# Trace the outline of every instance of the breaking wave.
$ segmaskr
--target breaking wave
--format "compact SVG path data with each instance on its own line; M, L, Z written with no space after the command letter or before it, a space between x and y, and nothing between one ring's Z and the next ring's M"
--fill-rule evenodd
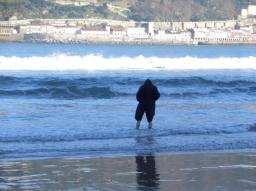
M143 79L139 78L123 77L68 77L62 76L56 77L22 77L6 76L0 75L0 97L16 97L39 98L68 99L96 98L103 98L107 99L120 96L134 96L139 86L143 83ZM242 79L238 80L226 79L218 80L210 79L203 77L185 77L159 78L152 79L156 85L160 88L162 96L177 98L192 98L208 96L213 96L225 94L256 94L256 81Z
M107 58L103 56L93 54L85 56L71 56L64 54L56 55L41 57L36 56L28 57L16 57L14 56L10 57L0 56L0 70L7 70L14 71L18 70L39 71L49 70L52 71L79 70L85 70L89 71L98 70L189 70L212 69L256 69L256 57L251 56L247 57L238 58L234 57L204 58L190 57L173 58L149 57L142 56L130 57L126 56L118 57L113 57Z

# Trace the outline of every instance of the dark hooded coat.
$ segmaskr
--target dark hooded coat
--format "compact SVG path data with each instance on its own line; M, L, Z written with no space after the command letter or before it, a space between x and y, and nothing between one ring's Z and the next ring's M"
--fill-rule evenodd
M148 122L151 122L155 113L155 104L156 100L158 100L160 96L160 94L157 88L157 87L152 84L151 80L147 79L144 83L139 89L136 95L136 98L139 103L136 110L135 118L138 122L139 121L141 120L144 113L145 111L146 113L146 114Z

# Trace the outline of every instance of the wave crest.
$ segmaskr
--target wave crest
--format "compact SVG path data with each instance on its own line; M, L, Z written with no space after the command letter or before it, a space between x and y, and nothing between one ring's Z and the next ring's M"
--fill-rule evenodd
M201 58L193 57L171 58L149 57L140 56L134 57L129 57L125 56L114 58L113 57L107 58L100 55L93 55L93 54L85 56L71 56L63 54L59 55L56 55L44 57L8 57L0 56L0 70L9 70L13 71L18 70L25 70L36 71L47 70L54 71L77 70L90 70L88 71L97 70L190 70L213 69L256 69L256 57L229 58L225 57L215 58Z
M67 99L96 98L112 98L118 96L135 96L137 89L143 82L143 80L138 78L122 77L70 77L27 77L0 76L0 97L22 97ZM161 78L153 79L154 83L159 87L162 96L177 98L193 98L209 96L215 96L224 94L228 95L233 94L256 94L256 81L250 80L217 80L200 77L189 77L177 78L173 77L171 78Z
M108 87L98 87L82 88L80 89L74 86L69 86L65 88L58 87L50 88L39 88L20 90L0 90L0 96L6 96L11 97L9 96L27 97L48 98L58 98L69 99L88 98L90 97L95 98L111 98L118 95L118 93L114 92Z

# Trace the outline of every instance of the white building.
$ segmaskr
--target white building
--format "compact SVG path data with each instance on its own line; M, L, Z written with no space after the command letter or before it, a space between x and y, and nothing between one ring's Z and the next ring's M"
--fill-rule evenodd
M28 25L25 33L28 34L76 34L80 29L81 28L75 27L59 27L48 25Z
M253 26L249 25L251 26L242 26L240 27L240 31L243 31L245 33L250 33L250 34L254 33L254 29Z
M194 29L194 34L193 39L197 41L206 42L210 41L213 42L229 42L244 41L248 40L248 33L243 32L245 31L237 30L227 31L221 30L217 30L199 29Z
M246 9L242 9L241 12L241 18L244 19L248 18L250 16L256 16L256 5L248 5L248 8Z
M154 35L154 22L149 22L148 25L148 33L152 38Z
M18 33L16 29L14 28L16 27L10 26L5 26L1 25L3 26L0 25L0 37L3 36L9 36L15 34L17 34Z
M248 8L248 15L251 16L256 16L256 5L249 5Z
M209 33L207 35L207 40L216 41L223 41L228 39L229 38L230 38L229 32L225 31L217 30L213 30L215 31L209 31Z
M53 34L55 31L55 27L50 25L28 25L25 33L28 34L42 34L46 33L49 34Z
M105 37L110 35L110 27L108 26L107 25L105 29L85 29L81 30L81 34L83 35L95 37Z
M81 28L75 27L55 27L54 35L55 34L77 34L77 33L80 29Z
M81 34L83 35L90 36L106 36L110 34L105 30L97 30L91 29L87 29L85 30L81 30Z
M172 33L166 33L165 30L159 30L157 34L154 35L154 39L159 40L176 41L189 41L193 38L191 38L191 34L190 32L186 32Z
M120 26L116 27L111 27L111 32L110 33L112 38L124 38L126 36L126 32L124 28L122 27L118 27Z
M245 19L246 18L248 17L248 9L242 9L241 12L241 18Z
M97 2L97 0L54 0L55 3L62 5L68 5L81 6L85 6L91 4L96 4Z
M193 34L193 39L199 41L206 41L209 35L209 29L204 28L202 29L195 29L197 28L193 29L194 35Z
M49 25L50 24L54 26L58 26L62 27L67 26L66 20L62 20L56 19L58 20L53 20L49 21Z
M127 30L127 35L129 38L136 39L145 39L149 38L149 35L145 32L145 28L141 27L128 27Z

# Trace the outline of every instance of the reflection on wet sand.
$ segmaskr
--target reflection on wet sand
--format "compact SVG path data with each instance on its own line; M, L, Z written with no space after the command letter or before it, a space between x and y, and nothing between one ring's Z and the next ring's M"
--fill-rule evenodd
M137 172L136 177L137 183L137 187L139 191L155 191L159 189L159 183L160 175L157 171L156 165L156 161L154 155L154 146L155 140L152 134L149 131L149 134L141 134L143 135L138 134L136 138L136 146L137 148L142 147L146 147L142 150L147 150L147 153L137 153L139 154L135 157L136 165L136 170Z
M103 191L161 191L191 191L208 190L206 191L227 190L237 191L246 190L256 190L256 153L201 153L196 154L188 154L144 155L121 157L85 158L49 159L19 160L15 161L0 160L0 191L24 191L63 190L74 191L87 190L94 191L98 190Z
M159 175L157 172L156 166L155 163L155 157L153 156L136 156L137 172L137 178L138 190L145 191L153 190L151 191L158 190L159 188Z

